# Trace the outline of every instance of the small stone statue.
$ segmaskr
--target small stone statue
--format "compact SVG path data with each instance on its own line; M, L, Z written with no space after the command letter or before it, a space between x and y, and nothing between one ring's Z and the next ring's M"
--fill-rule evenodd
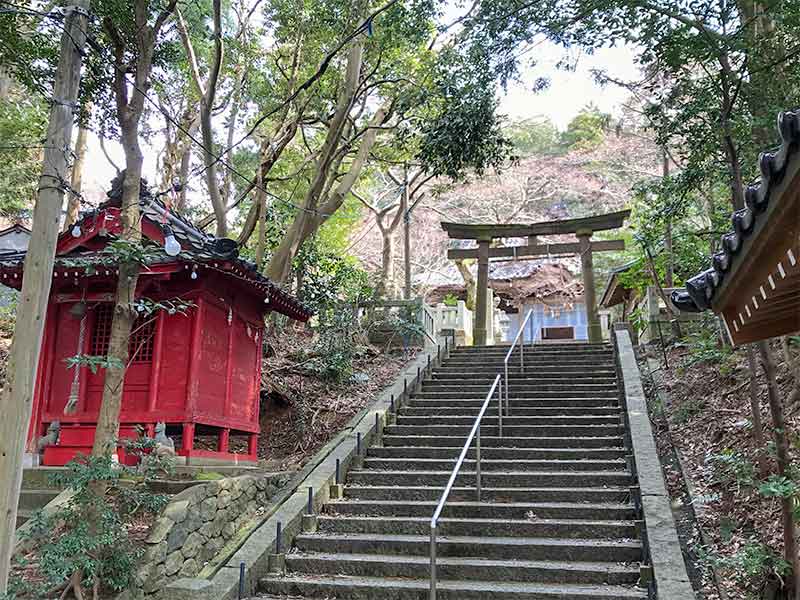
M48 427L46 435L38 439L37 446L38 453L41 453L48 446L57 445L60 433L60 421L52 421Z
M166 435L166 425L162 422L158 422L155 427L155 435L154 437L155 447L154 451L157 456L175 456L175 450L174 441Z

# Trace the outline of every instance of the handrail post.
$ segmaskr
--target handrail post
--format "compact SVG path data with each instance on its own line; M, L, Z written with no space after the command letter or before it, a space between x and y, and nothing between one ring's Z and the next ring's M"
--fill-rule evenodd
M477 498L477 502L480 503L481 499L481 431L480 422L479 422L476 434L476 482Z
M510 385L508 369L508 363L507 360L504 364L504 372L505 384L504 388L505 394L505 408L506 414L509 414L509 385ZM502 390L501 392L501 402L502 400Z
M502 381L499 386L498 405L498 417L499 437L503 438L503 404Z
M436 561L437 557L436 538L436 526L431 523L430 536L430 589L429 600L436 600L437 592L437 584Z

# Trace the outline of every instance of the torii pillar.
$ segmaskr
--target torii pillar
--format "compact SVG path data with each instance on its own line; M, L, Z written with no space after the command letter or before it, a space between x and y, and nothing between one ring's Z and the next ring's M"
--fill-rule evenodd
M588 326L588 337L590 342L602 342L602 329L597 308L591 239L593 232L589 229L582 229L575 232L579 242L579 251L581 259L581 266L584 289L584 298L586 310Z
M488 302L489 258L490 239L478 239L478 270L475 313L473 325L473 345L486 345L487 339L487 320L489 312Z

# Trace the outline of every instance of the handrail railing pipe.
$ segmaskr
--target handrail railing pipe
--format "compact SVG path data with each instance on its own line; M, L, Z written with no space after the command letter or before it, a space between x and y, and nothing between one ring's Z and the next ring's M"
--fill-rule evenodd
M508 369L509 362L512 356L515 347L522 336L522 342L520 345L520 372L524 374L524 331L526 326L530 321L531 329L531 340L533 343L533 322L531 318L533 311L529 310L519 329L515 338L504 359L505 407L505 412L508 416L509 408L509 393L510 383Z
M431 519L430 526L430 600L436 600L437 594L437 574L436 569L437 547L437 529L439 520L457 478L459 472L465 460L474 439L476 443L476 483L477 499L480 503L482 487L481 468L480 425L490 403L501 381L501 375L497 374L469 434ZM502 402L501 395L497 401Z

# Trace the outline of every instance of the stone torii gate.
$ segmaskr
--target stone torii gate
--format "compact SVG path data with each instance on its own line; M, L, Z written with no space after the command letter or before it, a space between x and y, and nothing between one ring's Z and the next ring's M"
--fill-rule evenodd
M514 259L526 259L554 254L580 254L588 324L589 341L600 342L602 335L597 307L592 252L625 250L624 240L590 241L594 232L621 228L631 211L627 210L607 214L575 219L553 221L531 224L465 224L442 222L441 225L451 239L474 240L478 242L478 249L452 249L448 251L448 259L478 259L478 274L473 338L476 345L486 345L486 323L488 312L487 302L490 258L507 257ZM564 235L575 234L578 242L547 244L538 244L537 237L543 235ZM499 238L520 238L528 238L528 245L509 247L491 247L492 241Z

